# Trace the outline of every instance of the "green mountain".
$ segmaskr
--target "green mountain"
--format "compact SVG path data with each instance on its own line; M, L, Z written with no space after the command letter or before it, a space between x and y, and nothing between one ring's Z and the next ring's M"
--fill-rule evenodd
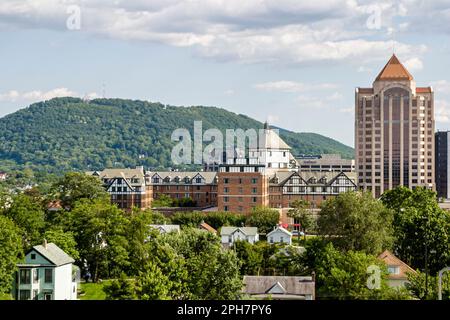
M69 170L93 170L108 167L132 167L138 165L162 169L171 166L170 156L172 148L176 143L171 141L172 131L177 128L186 128L192 132L194 121L203 121L203 130L210 128L217 128L221 130L241 128L262 128L263 124L247 116L230 112L220 108L199 106L189 107L178 107L149 102L115 99L98 99L87 102L77 98L57 98L49 101L37 103L0 119L0 170L17 170L27 167L33 170L57 173ZM280 129L280 135L293 149L294 154L338 153L347 158L353 157L353 149L329 138L314 133L297 133Z

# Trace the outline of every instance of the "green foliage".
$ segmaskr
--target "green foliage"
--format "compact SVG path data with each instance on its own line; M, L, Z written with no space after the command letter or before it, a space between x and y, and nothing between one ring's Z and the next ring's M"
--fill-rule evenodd
M115 279L108 283L103 286L103 290L106 295L106 300L135 300L136 298L135 279L128 279L125 274L122 273L119 279Z
M171 139L171 133L177 128L186 127L192 134L194 121L202 121L204 130L211 128L217 128L225 134L226 129L241 128L245 130L249 128L262 129L263 124L246 116L237 114L213 107L177 107L151 102L116 99L98 99L85 102L77 98L56 98L48 101L36 103L0 119L0 169L9 172L29 167L36 172L47 172L58 173L73 170L98 170L108 167L132 167L140 165L162 169L173 165L170 157L172 148L175 144ZM353 149L334 140L313 133L296 133L285 130L280 130L281 137L292 147L294 154L307 154L338 153L347 158L353 158Z
M9 294L13 280L14 274L17 268L16 265L23 256L21 233L18 227L7 217L0 215L0 294Z
M36 244L41 243L41 234L45 225L45 215L42 206L32 197L22 194L20 194L13 197L11 206L4 210L4 215L8 217L15 222L16 225L20 228L22 235L24 248L25 250Z
M306 238L306 231L312 229L315 225L315 221L310 211L309 212L310 207L310 203L305 200L300 199L292 202L292 209L289 210L287 215L292 218L296 219L300 225L301 230L305 233L305 240Z
M322 204L320 214L317 222L319 234L324 237L332 241L336 248L345 251L362 251L369 254L378 254L385 249L390 248L392 241L392 211L385 208L381 202L373 198L370 193L348 192L339 195L332 199L326 201Z
M246 220L246 216L242 214L238 214L227 212L201 212L196 211L192 212L178 212L173 215L170 220L174 224L178 224L184 227L196 227L203 221L205 222L217 230L223 226L240 226L244 225Z
M261 207L255 207L248 218L246 224L253 227L257 227L260 234L266 234L273 230L274 227L279 224L280 218L280 214L278 210L269 208Z
M80 261L86 261L95 282L100 277L106 276L108 277L120 275L121 271L129 265L127 248L128 244L126 234L128 221L121 210L107 202L103 200L92 200L83 199L76 203L73 210L68 213L68 229L73 232L76 241L80 255Z
M414 268L419 268L425 271L425 250L427 250L428 260L428 267L431 274L435 274L441 269L450 264L450 212L441 209L437 202L435 193L429 190L422 188L417 188L412 191L404 187L400 187L383 194L382 199L383 203L394 211L394 215L393 226L395 235L394 250L401 259Z
M79 259L80 255L77 249L77 244L74 238L73 233L69 231L65 232L60 228L53 228L55 229L50 229L45 232L43 237L47 240L48 243L54 243L66 253L74 259L77 260Z
M173 207L174 202L172 198L169 196L164 194L160 194L158 198L153 200L152 203L152 207L155 208L169 207Z
M415 274L409 274L408 279L409 283L406 284L407 289L411 291L413 296L417 299L424 300L438 300L438 276L428 276L428 288L426 283L426 274L420 271ZM442 283L442 300L450 300L450 277L448 272L443 274Z
M77 201L81 199L102 199L109 200L109 195L105 190L100 180L96 177L87 175L83 173L69 172L54 185L52 191L54 193L54 197L61 200L63 205L72 208Z

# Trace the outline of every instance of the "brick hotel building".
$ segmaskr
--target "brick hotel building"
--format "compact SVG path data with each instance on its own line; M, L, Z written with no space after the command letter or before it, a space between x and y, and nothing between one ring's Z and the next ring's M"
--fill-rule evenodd
M356 176L354 172L334 171L323 171L299 170L299 164L292 155L289 147L267 123L258 143L258 148L249 149L249 156L245 158L236 157L225 160L225 163L219 165L216 172L206 171L190 172L168 171L145 171L142 166L135 169L106 169L102 171L88 172L87 174L99 177L111 196L111 202L116 203L121 208L129 210L134 206L143 209L150 208L153 199L157 199L162 194L167 195L175 199L192 198L199 209L214 207L219 211L225 211L243 213L250 213L253 208L258 206L276 208L285 213L295 200L302 199L310 201L313 208L317 208L321 202L340 193L356 189Z
M435 190L434 170L435 154L434 132L435 128L434 111L434 94L431 87L417 87L413 77L402 64L394 54L377 77L370 88L357 88L355 95L355 130L356 166L359 188L372 192L375 197L379 197L384 191L400 186L411 188L420 186Z

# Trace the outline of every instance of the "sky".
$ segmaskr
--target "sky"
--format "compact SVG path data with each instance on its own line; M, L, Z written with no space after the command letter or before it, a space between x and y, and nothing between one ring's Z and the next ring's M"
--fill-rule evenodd
M179 106L205 105L221 107L295 132L315 132L354 146L354 93L356 87L369 87L394 52L413 75L418 86L434 86L436 129L450 130L450 0L383 0L379 1L335 0L321 1L281 0L0 0L0 117L39 101L65 96L139 99Z

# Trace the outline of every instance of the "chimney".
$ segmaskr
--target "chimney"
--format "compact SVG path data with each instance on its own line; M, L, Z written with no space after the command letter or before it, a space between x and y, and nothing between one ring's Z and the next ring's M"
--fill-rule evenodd
M43 242L43 246L46 250L47 248L47 241L45 238Z

